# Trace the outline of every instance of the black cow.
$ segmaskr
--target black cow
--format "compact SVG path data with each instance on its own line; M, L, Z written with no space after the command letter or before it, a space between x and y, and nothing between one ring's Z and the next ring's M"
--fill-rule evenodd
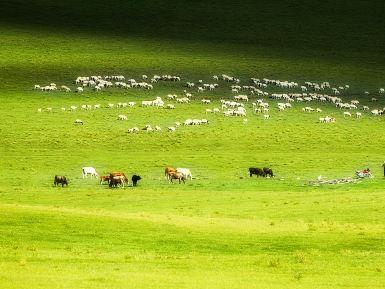
M265 167L264 166L263 170L265 174L265 176L269 175L270 177L274 177L274 175L272 169Z
M249 167L249 173L251 178L253 174L254 175L257 175L258 178L260 176L265 177L266 175L266 174L263 169L259 168L257 168L251 167L250 169Z
M54 185L56 186L60 184L61 184L63 188L65 184L67 187L68 185L69 180L64 176L56 175L55 175L54 181Z
M133 175L131 179L133 184L133 186L137 186L138 181L141 180L141 177L137 175Z

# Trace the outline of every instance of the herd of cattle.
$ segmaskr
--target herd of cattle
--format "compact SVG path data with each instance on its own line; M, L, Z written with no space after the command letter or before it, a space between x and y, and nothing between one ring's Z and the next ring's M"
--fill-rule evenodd
M123 188L129 184L127 176L122 172L112 172L106 175L99 175L94 167L82 167L82 178L87 179L89 175L91 179L95 178L99 178L100 182L100 185L104 184L108 184L110 188ZM173 183L173 180L177 180L180 184L181 182L185 183L188 179L192 180L193 178L191 171L187 168L180 168L166 167L164 173L165 179L172 183ZM254 175L258 177L274 177L272 169L266 167L262 168L251 167L249 170L250 178ZM60 175L55 175L54 180L54 186L68 186L69 180L66 176ZM133 188L137 186L139 181L142 179L141 176L134 174L131 178Z

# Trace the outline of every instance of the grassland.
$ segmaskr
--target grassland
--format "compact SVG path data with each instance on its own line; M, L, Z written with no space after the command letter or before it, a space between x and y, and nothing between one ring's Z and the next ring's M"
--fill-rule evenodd
M140 108L69 112L60 112L60 107L148 99L173 93L182 94L182 83L160 84L152 91L128 90L111 90L100 93L87 92L83 94L47 93L32 91L33 85L53 82L70 85L76 76L98 74L122 74L136 78L143 74L166 73L182 75L183 81L209 80L212 74L228 73L238 75L244 83L250 77L268 77L298 81L329 81L336 84L349 84L352 90L342 98L359 98L362 103L372 105L362 94L365 89L372 93L384 86L383 21L381 1L340 3L314 2L313 10L303 0L290 5L277 1L256 5L249 2L234 7L230 2L191 1L187 14L185 5L168 2L144 1L137 5L115 1L107 7L100 1L95 1L93 9L87 9L87 3L35 1L21 7L22 0L3 4L5 13L0 30L0 96L2 104L0 108L0 288L277 288L385 288L384 210L385 202L381 163L385 157L384 119L366 115L360 120L343 118L340 111L327 104L319 105L324 113L337 116L337 124L317 124L318 115L301 113L301 104L281 114L272 109L270 121L265 122L259 117L249 114L247 126L240 119L206 114L198 99L189 105L180 105L173 111ZM80 168L85 165L95 166L101 174L115 169L144 177L137 188L111 190L93 180L82 180ZM181 128L173 134L163 133L128 135L127 128L149 123L164 127L190 117L209 118L211 125ZM311 187L306 182L320 175L331 178L352 176L355 169L371 167L375 179L352 185ZM182 185L167 183L162 176L165 165L189 167L196 178ZM275 179L248 178L247 167L254 166L271 166L277 175ZM54 174L65 174L72 180L68 188L53 188L52 183ZM214 100L230 96L223 86L217 92L201 95ZM54 107L54 113L37 113L39 107ZM115 119L121 112L128 116L128 122L120 122ZM73 126L75 118L84 119L85 126ZM384 99L380 98L376 106L384 106ZM129 17L122 17L129 10Z

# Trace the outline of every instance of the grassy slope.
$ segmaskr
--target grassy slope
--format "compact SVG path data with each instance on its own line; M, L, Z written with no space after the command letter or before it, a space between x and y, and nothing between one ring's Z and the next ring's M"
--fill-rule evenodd
M87 3L31 1L21 8L22 1L2 4L6 15L0 30L0 76L2 84L0 116L1 152L0 167L0 286L4 288L53 288L93 288L288 288L384 288L384 210L383 183L380 178L353 186L329 188L311 188L302 185L306 180L322 174L329 177L344 177L360 166L369 166L380 176L379 164L384 156L383 119L365 118L361 121L339 119L335 126L319 126L315 116L298 114L299 107L282 115L272 112L272 120L266 124L250 115L247 127L238 120L204 115L202 105L179 106L174 112L135 109L125 112L130 116L127 124L115 121L118 111L36 114L37 107L54 107L144 99L174 91L180 93L183 87L173 84L162 85L153 92L120 91L85 95L42 94L29 91L33 84L55 82L66 85L78 75L123 73L137 78L144 73L179 73L187 80L207 79L214 73L234 73L242 77L274 77L293 80L328 80L339 84L350 83L353 97L362 97L362 90L373 90L384 85L383 30L380 1L339 3L315 2L311 10L304 0L288 5L275 1L257 5L246 2L235 8L231 2L211 3L195 1L186 14L186 5L152 1L108 3L94 2L92 9L87 9ZM144 178L139 188L111 191L79 178L79 167L92 164L105 173L119 168L130 173L139 172ZM126 136L126 127L148 123L165 125L191 116L211 118L213 125L209 127L187 128L173 134ZM170 186L162 181L162 168L169 164L191 167L198 179L183 186ZM282 180L250 180L245 173L248 166L261 163L273 166ZM56 173L65 173L72 178L69 189L51 188L52 176ZM86 127L73 127L73 117L85 119ZM326 113L336 113L330 106L322 107ZM228 92L220 91L212 98L226 96ZM120 17L129 10L129 17Z

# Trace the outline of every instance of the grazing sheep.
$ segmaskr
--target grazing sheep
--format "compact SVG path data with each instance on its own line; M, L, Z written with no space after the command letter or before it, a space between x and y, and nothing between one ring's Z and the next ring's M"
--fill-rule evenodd
M167 104L166 108L169 109L175 109L175 105L171 104Z
M352 116L350 112L343 112L343 116L346 117L351 117Z
M172 127L168 127L168 132L173 132L177 129L175 127L171 126Z
M76 119L74 123L74 124L83 125L84 124L82 120L78 119Z
M77 87L75 91L75 92L80 93L82 93L84 91L82 87Z
M118 116L118 120L127 120L127 116L125 115L121 115L123 114L119 115Z
M356 118L361 118L362 116L363 115L359 112L356 112Z
M139 132L139 128L135 127L128 129L128 133L138 133Z
M64 85L61 86L61 90L62 90L66 92L70 92L72 90L70 88Z
M151 125L148 124L146 125L145 126L142 130L144 130L148 132L152 132L154 130Z
M265 114L264 116L263 116L265 120L269 119L270 116Z
M380 115L380 111L377 109L375 109L371 111L372 114L376 116Z

